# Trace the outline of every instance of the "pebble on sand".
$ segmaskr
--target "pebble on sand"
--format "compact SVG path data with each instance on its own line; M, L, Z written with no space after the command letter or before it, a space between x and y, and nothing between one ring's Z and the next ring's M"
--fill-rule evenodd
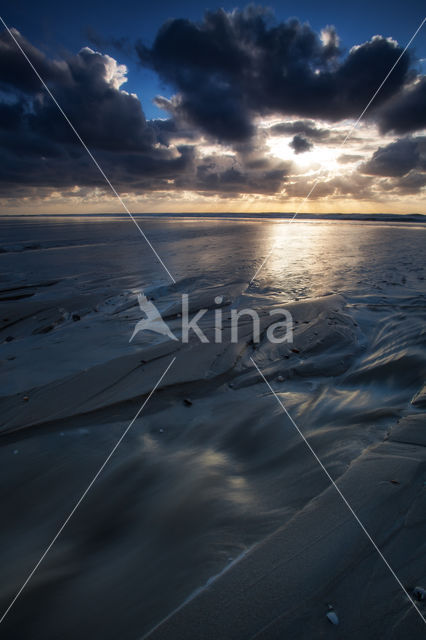
M330 605L329 604L329 609L327 613L326 614L327 619L334 625L338 625L339 624L339 620L337 615L332 606Z
M79 314L75 313L73 313L71 317L74 322L79 321L81 319Z
M416 587L415 588L413 594L415 598L419 601L425 601L426 599L426 589L422 587L418 586Z
M183 401L186 406L192 406L193 403L192 402L189 398L185 398Z
M279 382L283 382L284 381L284 377L281 375L280 374L277 378L278 383Z

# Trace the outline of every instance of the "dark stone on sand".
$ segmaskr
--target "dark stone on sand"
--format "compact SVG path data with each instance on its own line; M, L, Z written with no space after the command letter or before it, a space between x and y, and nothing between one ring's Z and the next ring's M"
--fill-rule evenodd
M72 313L72 317L71 315L73 321L75 322L80 320L81 319L79 314L75 313L73 315Z
M413 595L416 600L421 601L425 601L426 599L426 589L422 587L418 586L414 588Z
M32 333L34 335L41 334L45 334L53 330L54 326L53 323L52 325L48 325L34 330Z
M189 398L185 398L183 401L186 406L192 406L193 403L192 402Z

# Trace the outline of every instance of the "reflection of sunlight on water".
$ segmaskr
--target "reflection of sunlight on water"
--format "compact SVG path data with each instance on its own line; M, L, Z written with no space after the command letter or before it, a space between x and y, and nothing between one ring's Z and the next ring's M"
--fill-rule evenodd
M257 245L256 262L258 267L270 251L269 257L256 279L257 289L265 288L278 294L286 293L290 296L318 296L331 291L354 292L369 286L381 292L390 284L403 284L408 281L407 266L412 264L409 277L413 279L413 286L417 291L419 268L416 264L415 255L424 241L423 233L414 227L401 225L393 227L380 224L352 221L316 221L302 222L296 221L290 224L286 222L262 225L261 246Z
M417 252L422 256L424 229L400 223L396 226L354 221L296 220L292 223L287 220L257 220L203 219L197 220L143 220L143 229L175 277L187 291L234 282L249 283L266 256L270 255L250 289L250 293L264 289L282 298L320 295L331 290L340 291L359 290L362 285L381 289L383 281L398 283L405 272L404 257L411 262ZM71 276L79 286L96 290L106 286L108 298L125 290L170 283L169 279L142 238L135 233L133 224L127 219L93 219L30 219L17 226L9 221L3 224L3 245L7 248L26 243L40 243L40 250L21 253L7 253L2 257L6 272L5 279L16 283L16 271L22 272L22 279L31 281L33 272L41 279L54 277L65 281ZM412 278L414 289L418 284L418 266L414 263L406 278Z
M341 242L341 238L334 227L326 223L310 222L279 223L268 226L268 236L265 240L264 251L271 252L269 257L258 277L258 281L266 283L270 286L282 288L293 293L303 285L303 293L329 289L332 281L332 274L330 270L329 256L337 251Z

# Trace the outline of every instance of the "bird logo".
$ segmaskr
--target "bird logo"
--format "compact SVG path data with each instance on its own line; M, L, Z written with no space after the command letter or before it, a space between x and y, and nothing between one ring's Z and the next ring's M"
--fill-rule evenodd
M177 341L178 339L172 332L169 327L162 318L160 313L154 304L142 293L137 296L138 298L139 306L141 310L147 317L137 322L129 342L131 342L140 331L148 330L159 334L167 336L171 339Z

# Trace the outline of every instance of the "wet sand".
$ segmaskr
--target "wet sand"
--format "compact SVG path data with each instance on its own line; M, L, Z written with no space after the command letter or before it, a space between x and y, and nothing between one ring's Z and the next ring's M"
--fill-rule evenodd
M27 226L27 239L6 242L2 260L0 407L1 411L2 567L1 603L4 610L172 358L177 360L2 625L7 638L217 638L339 637L392 638L421 637L425 625L250 362L253 357L409 592L426 583L425 454L425 288L422 255L423 229L371 226L294 225L286 253L273 257L261 281L249 289L247 283L277 226L225 227L210 222L204 237L195 223L152 229L177 275L177 285L170 285L127 236L114 241L113 226L44 227L41 239ZM231 308L256 307L261 315L261 342L253 345L250 322L241 323L238 344L201 344L194 335L187 346L147 332L128 342L140 314L135 293L140 287L151 296L174 332L178 335L180 294L190 292L192 314L209 307L200 325L212 337L216 295L224 295L223 314L226 339ZM266 337L271 310L286 307L295 320L294 344L271 345ZM328 604L335 608L340 623L336 628L325 618ZM399 243L399 255L386 250L390 238ZM309 252L300 253L309 240Z

